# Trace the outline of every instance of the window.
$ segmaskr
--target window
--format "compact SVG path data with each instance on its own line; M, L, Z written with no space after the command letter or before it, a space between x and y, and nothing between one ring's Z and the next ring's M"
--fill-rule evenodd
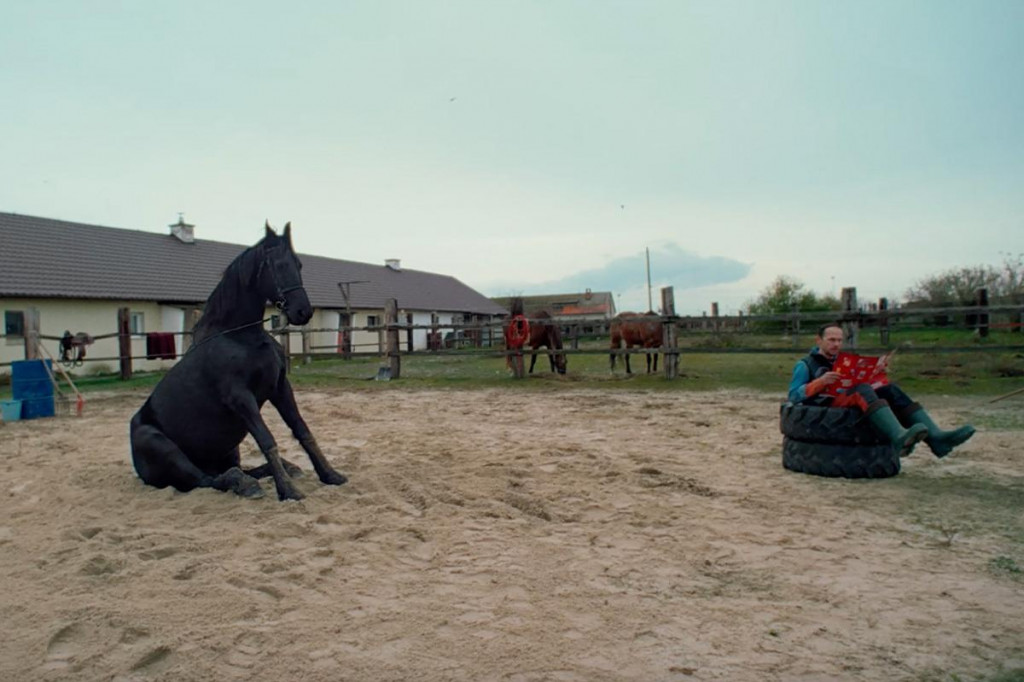
M145 334L145 330L144 313L140 312L130 312L130 333L134 335L137 334Z
M270 316L271 325L271 329L279 329L283 326L282 323L282 319L280 315L274 314Z
M375 327L380 326L381 322L380 321L380 316L376 315L367 315L367 327Z
M7 336L13 336L17 337L24 336L25 331L24 316L24 311L5 311L4 318L4 334Z

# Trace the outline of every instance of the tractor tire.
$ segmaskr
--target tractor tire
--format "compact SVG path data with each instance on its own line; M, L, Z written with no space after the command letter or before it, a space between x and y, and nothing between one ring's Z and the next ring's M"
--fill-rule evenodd
M888 442L871 427L860 410L849 408L840 408L812 405L794 404L786 401L780 407L780 431L784 436L804 442L874 446L883 445Z
M891 444L865 445L807 442L784 436L783 443L782 462L785 469L796 472L826 477L840 477L853 479L870 478L885 478L894 476L899 473L901 467L899 454Z

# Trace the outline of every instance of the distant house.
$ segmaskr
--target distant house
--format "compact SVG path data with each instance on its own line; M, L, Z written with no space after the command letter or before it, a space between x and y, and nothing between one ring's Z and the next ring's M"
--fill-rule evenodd
M0 212L0 308L4 322L0 344L0 372L12 361L23 359L25 311L32 307L39 312L41 335L59 337L65 332L85 332L95 337L117 332L117 309L130 308L133 356L146 356L147 333L189 331L226 266L248 246L196 239L194 227L180 220L165 234L92 225ZM382 325L385 301L396 298L401 321L414 325L430 325L437 315L441 335L455 325L489 322L508 313L506 309L451 276L403 268L396 258L380 266L301 253L304 284L315 312L305 329L320 330L310 335L313 352L342 352L342 328ZM349 340L355 352L377 351L380 334L373 331L356 331ZM117 357L117 338L98 339L87 351L90 357ZM428 329L415 329L401 335L402 348L427 349ZM168 359L135 361L135 368L152 369L169 365ZM281 320L274 308L267 307L268 328ZM262 237L262 225L253 229L253 244ZM46 349L56 355L58 343L47 340ZM178 354L183 351L181 335L176 337Z
M574 293L550 295L522 296L524 307L524 314L528 317L539 311L547 311L564 325L595 323L602 323L616 315L614 299L611 292L593 292L589 290L582 293ZM491 298L497 305L506 310L511 308L512 297Z

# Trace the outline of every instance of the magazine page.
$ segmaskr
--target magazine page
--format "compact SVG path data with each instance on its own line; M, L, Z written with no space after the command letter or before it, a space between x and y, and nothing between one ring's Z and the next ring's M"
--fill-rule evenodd
M888 384L887 370L894 350L881 356L863 356L846 352L840 352L833 365L833 370L840 374L840 380L827 388L825 394L833 396L847 395L854 386L866 383L875 388Z

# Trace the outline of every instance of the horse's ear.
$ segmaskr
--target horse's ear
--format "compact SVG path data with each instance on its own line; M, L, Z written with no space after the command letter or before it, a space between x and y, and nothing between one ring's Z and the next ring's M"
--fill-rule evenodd
M290 221L285 224L283 233L283 237L288 244L291 245L290 232Z
M275 236L275 232L274 231L271 227L268 219L265 224L265 236L269 237L270 236Z

